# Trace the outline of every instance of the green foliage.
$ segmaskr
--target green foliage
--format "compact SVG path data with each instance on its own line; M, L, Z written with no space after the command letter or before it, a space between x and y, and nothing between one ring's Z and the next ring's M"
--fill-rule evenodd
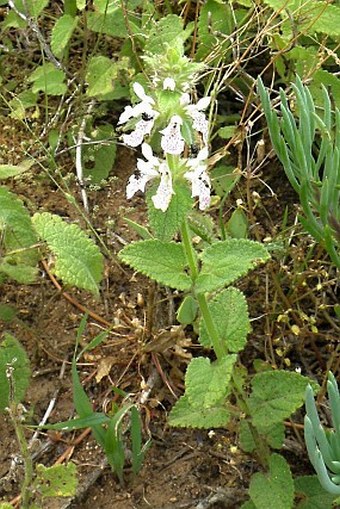
M189 189L181 183L182 184L174 184L174 190L175 194L172 198L168 209L164 212L155 208L150 197L154 194L154 190L152 187L147 194L148 213L150 226L155 236L162 241L170 241L179 230L185 218L191 210L192 206L192 200Z
M340 267L339 245L340 240L340 110L336 107L333 115L331 101L327 89L323 86L323 115L317 113L313 99L307 87L303 86L301 80L297 78L294 88L299 121L296 121L289 107L286 95L281 89L280 96L282 117L280 121L277 114L271 106L268 93L259 79L258 87L274 149L283 166L291 185L299 195L304 215L300 220L307 231L319 242L323 244L335 264Z
M0 164L0 180L5 179L12 177L16 177L29 170L29 169L32 165L32 161L28 160L24 161L19 165Z
M12 403L17 404L21 402L24 397L29 384L30 374L29 360L24 349L16 338L5 332L4 339L0 345L0 412L4 412Z
M0 321L6 322L8 323L12 321L15 317L17 313L17 312L16 308L10 305L4 303L0 303Z
M0 271L20 282L26 283L30 283L34 281L36 274L36 270L35 266L39 257L37 249L32 247L37 244L37 237L32 226L30 217L24 206L22 201L4 187L0 187L0 231L2 234L2 241L5 252L4 256L0 260Z
M233 213L226 226L226 233L233 238L237 238L238 239L247 237L248 227L248 223L246 215L241 208L237 208Z
M233 282L240 277L245 275L250 270L254 268L257 264L262 263L269 259L268 253L262 244L253 241L242 239L232 239L227 241L218 242L207 248L202 254L202 269L195 283L195 288L198 293L217 290Z
M53 52L56 57L61 58L63 55L66 49L78 22L78 18L72 16L68 14L65 14L58 19L53 28L51 38L51 48Z
M103 271L103 257L95 243L75 224L68 224L62 220L59 216L48 213L37 213L32 218L33 224L40 238L45 241L48 247L56 257L54 268L54 273L67 284L76 286L92 292L95 294L99 293L98 285L101 280Z
M63 70L54 68L56 67L52 63L48 62L36 68L33 72L28 78L29 82L33 83L32 88L32 93L43 92L47 95L60 95L64 94L67 90L67 86L64 82L65 78L65 74Z
M196 299L191 295L187 295L182 302L177 312L177 319L179 323L187 325L192 324L195 320L197 316L198 310L198 304Z
M334 507L333 503L335 497L324 490L320 484L317 476L303 476L297 478L294 480L296 496L299 501L296 506L296 509L331 509Z
M306 390L306 414L304 422L305 438L309 458L317 474L320 483L327 492L333 495L340 496L340 399L340 395L338 385L334 375L330 372L328 376L327 388L330 405L333 429L328 431L323 427L319 418L314 399L313 390L310 384Z
M233 22L230 7L216 0L207 0L204 4L200 11L200 16L198 22L198 27L199 45L195 57L197 61L203 60L207 56L218 46L219 51L218 54L221 55L230 47L230 39L227 37L222 37L229 35L233 30Z
M219 293L215 298L208 302L211 314L214 318L220 338L226 345L227 351L236 352L240 351L245 347L247 336L250 331L250 325L246 300L242 292L235 288L229 288ZM202 345L211 348L212 344L207 332L203 318L200 322L200 331L199 340Z
M148 39L143 50L147 53L158 54L162 55L169 47L182 49L184 43L190 34L193 28L192 24L189 24L185 30L183 30L183 21L181 17L172 14L160 19L151 29L148 35Z
M294 483L288 463L281 455L276 454L272 454L269 460L269 472L265 474L261 473L257 473L252 476L250 484L249 493L252 501L256 509L267 509L270 507L277 509L292 509L294 498Z
M233 166L217 165L211 172L212 185L217 195L223 198L228 195L240 179L240 172L236 171Z
M187 262L183 248L180 243L168 242L163 242L156 239L134 242L124 248L119 254L119 258L124 262L143 274L160 283L173 288L181 290L189 290L191 286L191 278L186 272Z
M282 371L270 371L256 374L252 380L252 392L248 400L248 406L251 413L253 425L259 428L267 428L286 419L303 404L305 391L310 379L294 372Z
M111 126L100 126L91 132L91 141L96 143L84 147L83 154L84 159L86 162L84 166L84 176L90 184L100 185L103 181L107 179L113 167L116 158L117 146L115 142L109 141L109 139L113 137L114 132Z
M96 97L100 99L110 100L122 97L127 94L127 89L123 89L116 85L119 85L119 75L121 71L129 69L129 61L127 58L123 58L116 62L105 56L93 56L89 62L87 68L86 79L88 86L86 94L90 97Z
M172 426L206 428L226 426L229 419L229 413L225 405L226 397L230 390L229 386L232 372L236 357L235 355L229 355L219 362L211 363L209 359L201 357L193 359L188 367L185 378L186 391L185 395L180 398L170 412L169 421Z
M283 422L279 422L271 426L258 429L259 434L261 440L268 444L271 448L276 449L280 449L283 445L285 433L285 428ZM240 443L241 448L246 452L250 453L256 451L257 447L253 434L248 421L242 420L240 424L240 433L239 437Z
M38 492L42 499L49 497L71 497L75 495L78 482L77 481L77 474L76 465L70 461L67 465L54 465L50 467L46 467L40 463L36 467L36 477L34 483L34 487Z
M50 0L14 0L13 2L19 12L31 17L36 18L39 16L48 4Z

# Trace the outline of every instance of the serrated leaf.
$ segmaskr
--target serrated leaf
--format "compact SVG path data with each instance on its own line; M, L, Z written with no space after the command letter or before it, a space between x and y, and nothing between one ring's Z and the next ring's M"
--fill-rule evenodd
M268 428L259 430L261 436L266 442L269 446L275 449L280 449L283 445L285 433L285 429L284 425L281 421ZM246 452L252 453L256 448L256 444L250 429L249 424L246 420L242 420L240 424L240 434L239 439L241 448Z
M28 77L28 81L33 83L32 90L34 94L40 91L48 95L61 95L65 93L67 89L65 82L64 84L65 74L61 69L56 69L52 63L46 63L38 67L37 67L33 73Z
M48 213L36 213L32 219L34 227L41 238L47 243L48 247L56 257L54 269L55 274L67 284L93 292L95 294L99 294L98 285L102 278L103 268L103 257L98 247L76 224L69 224L62 220L59 216Z
M187 263L182 244L171 242L162 242L155 239L151 239L132 243L121 250L118 256L124 262L143 274L160 283L173 288L181 290L189 290L192 283L191 279L186 272Z
M51 39L51 47L52 51L57 58L61 58L69 42L76 27L79 19L68 14L65 14L59 18L55 24L52 30Z
M26 15L28 15L34 18L37 18L48 4L50 0L14 0L15 7L16 7L18 11Z
M296 509L331 509L334 507L333 502L335 500L336 496L328 493L323 489L319 481L317 475L313 476L305 476L299 477L294 480L295 484L295 488L296 496L299 501L296 506Z
M19 265L35 265L39 259L39 255L36 249L29 249L37 243L37 237L33 229L30 216L28 212L24 206L22 201L4 187L0 187L0 230L2 233L2 241L5 247L7 253L13 252L3 261L10 272L12 267L7 267L8 264L14 266ZM2 269L5 271L8 269Z
M178 184L174 183L174 194L166 211L164 212L155 208L151 199L151 197L156 193L152 187L147 193L147 199L149 223L154 234L160 241L170 241L173 237L180 229L185 218L191 209L193 201L188 188L182 184Z
M169 415L169 425L176 427L203 428L205 429L225 427L229 421L230 415L226 407L222 404L207 408L192 407L188 398L185 394L176 403L173 407Z
M96 97L108 99L115 93L116 82L120 71L128 69L129 65L129 59L123 57L116 62L102 55L98 56L92 57L88 64L86 76L88 87L86 94L91 97Z
M184 43L190 32L183 30L183 19L177 15L169 14L169 15L160 19L150 31L148 35L147 42L144 49L145 52L156 54L163 54L169 46L172 48L182 48Z
M252 392L248 400L248 406L252 416L252 422L254 426L261 428L265 428L282 421L287 418L303 404L304 400L306 387L310 381L308 378L294 372L282 371L271 371L256 374L252 380Z
M247 335L251 329L249 321L247 303L245 298L242 292L235 288L228 288L220 293L213 299L208 302L209 308L221 340L225 343L228 351L237 352L243 349L246 343ZM208 335L203 318L201 318L200 323L199 342L206 347L213 347Z
M244 239L231 239L222 242L218 242L207 248L202 254L202 269L196 281L196 292L203 292L214 291L233 282L260 263L262 263L269 259L269 254L262 244L257 242Z
M75 495L78 483L76 465L70 461L67 465L63 464L54 465L50 467L46 467L42 464L38 464L35 471L36 477L34 484L34 487L38 492L42 498L51 497L71 497Z
M185 377L186 395L192 407L203 409L212 407L224 400L229 391L228 389L233 367L236 360L236 355L229 355L218 362L211 363L209 358L203 357L199 357L192 359L187 369Z
M0 345L0 412L2 412L13 402L17 404L22 401L29 385L30 373L29 359L24 349L17 339L8 333L4 333L4 339ZM9 377L9 372L12 375Z
M269 460L269 473L265 474L261 473L254 474L251 479L249 491L250 496L257 509L266 509L270 508L281 509L292 509L294 498L294 483L288 463L281 455L276 454L272 454Z

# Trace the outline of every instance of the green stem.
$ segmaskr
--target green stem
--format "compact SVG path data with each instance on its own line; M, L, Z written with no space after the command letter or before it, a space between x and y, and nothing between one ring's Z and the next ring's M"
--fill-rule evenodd
M13 403L9 411L10 416L14 427L20 450L24 463L24 480L21 487L21 509L29 509L30 505L31 494L31 490L33 478L33 462L24 433L20 415L18 415L18 411L17 407L15 403Z
M205 325L213 346L217 358L220 362L224 358L227 353L221 341L208 305L206 297L204 293L198 293L196 296ZM191 275L193 281L194 283L199 273L195 252L192 246L191 239L187 222L184 220L181 231L182 235L182 240Z

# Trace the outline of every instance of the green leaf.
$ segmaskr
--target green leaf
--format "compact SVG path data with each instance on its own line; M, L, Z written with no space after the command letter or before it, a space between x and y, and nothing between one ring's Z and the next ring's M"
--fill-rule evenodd
M9 100L9 105L11 110L10 117L16 119L23 120L26 116L26 109L31 107L35 107L37 103L37 93L33 93L30 89L23 91L15 96L10 102Z
M17 339L8 333L4 333L4 339L0 345L0 412L3 412L12 402L16 404L20 403L23 399L29 385L30 373L29 359L24 349Z
M182 48L185 41L192 30L191 29L184 31L183 28L183 19L177 15L169 14L169 15L160 19L149 32L146 44L144 50L146 52L156 54L164 54L168 47L175 48Z
M86 162L84 166L84 177L88 180L90 184L100 185L103 181L107 179L113 167L115 161L117 148L116 142L110 141L114 135L113 127L106 125L98 127L94 132L91 133L91 142L95 141L98 142L84 147L83 155ZM89 160L92 163L90 167Z
M212 407L224 400L229 391L229 384L231 377L233 366L236 360L236 355L227 355L222 361L211 363L209 358L201 357L193 358L187 369L185 377L186 395L191 406L203 409Z
M255 374L252 380L252 392L248 400L248 406L252 416L252 421L253 425L259 428L267 428L274 424L282 421L287 418L303 404L304 400L306 387L310 381L308 378L294 372L282 371L272 371Z
M120 252L118 256L124 262L143 274L160 283L173 288L181 290L189 290L192 284L191 279L185 271L187 263L182 244L171 242L162 242L158 240L143 240L145 241L134 242L124 248Z
M177 319L179 323L186 325L192 324L195 320L197 316L198 308L198 303L191 295L187 295L182 302L177 312Z
M92 57L87 66L86 79L88 86L86 93L89 97L97 97L100 99L114 99L115 89L117 85L120 72L129 68L129 59L124 57L120 58L116 63L105 56L101 55L96 57Z
M187 396L183 395L176 403L173 407L169 415L169 425L176 427L205 428L203 429L226 427L230 417L230 415L226 407L221 403L209 408L201 408L196 406L192 406Z
M239 239L247 237L248 227L248 223L246 215L241 208L237 208L233 213L226 226L226 230L227 234L233 238Z
M237 127L238 126L231 125L233 126L225 126L220 128L217 132L218 136L223 139L228 139L232 138L236 131Z
M49 1L50 0L14 0L13 4L14 3L17 9L17 10L26 15L30 15L31 17L36 18L40 15L44 8L48 5Z
M51 63L46 63L36 68L34 72L28 77L28 81L33 83L32 90L34 94L40 91L48 95L62 95L67 91L67 87L65 83L64 84L65 75L64 71L55 68L55 66Z
M227 241L218 242L207 248L202 254L202 269L196 281L196 291L201 292L214 291L233 282L240 277L245 275L248 271L254 268L257 264L262 263L269 259L269 255L263 245L257 242L244 239L232 239Z
M266 442L269 446L275 449L281 449L284 441L285 433L285 429L284 424L281 422L275 424L270 427L263 429L258 430L261 436ZM240 424L240 435L239 439L241 448L246 452L252 453L256 448L256 444L254 440L250 429L249 424L246 420L242 420Z
M326 492L321 486L317 476L304 476L294 479L296 496L299 501L296 506L296 509L333 509L333 501L337 498L333 495Z
M52 51L57 58L62 57L65 50L68 44L77 25L78 21L78 17L73 17L69 14L65 14L59 18L55 24L52 30L51 39L51 47Z
M14 307L10 305L4 303L0 303L0 321L3 321L7 323L11 322L15 317L17 313L17 309Z
M211 172L211 179L214 190L218 196L222 198L226 196L232 190L239 180L241 175L240 171L236 168L232 166L220 165L214 168Z
M292 509L294 500L294 484L290 469L288 464L282 456L274 453L270 458L269 463L269 473L265 474L261 473L254 474L251 479L249 491L250 496L257 509L266 509L270 508L281 509Z
M34 487L42 498L51 497L74 497L78 483L76 465L70 461L67 465L63 464L46 467L41 464L36 465L35 474L36 472L36 478L34 482Z
M76 418L68 421L64 421L53 424L41 426L40 428L43 429L54 430L69 431L91 427L92 428L99 426L103 424L107 424L111 419L103 413L93 412L91 407L91 413L85 417ZM77 397L81 395L77 384L73 385L75 395L76 394L75 398L77 401ZM85 406L83 406L82 413L85 412ZM86 395L86 401L89 402L89 401ZM80 404L78 402L78 408L80 408Z
M30 167L34 164L32 160L25 160L27 161L23 161L20 165L16 165L0 164L0 179L5 179L18 176L25 172L29 170Z
M243 349L246 343L247 335L251 331L246 300L242 292L235 288L228 288L220 293L213 299L208 302L209 308L221 340L225 343L228 351L237 352ZM203 318L201 318L200 325L199 341L203 346L212 348L212 344L208 335Z
M0 187L0 232L2 232L2 241L5 247L7 255L4 264L13 266L20 265L35 265L39 258L38 250L29 248L37 243L37 237L33 229L29 214L24 206L22 201L4 187ZM10 273L12 267L7 267Z
M35 282L38 274L38 270L37 267L33 267L28 265L11 263L12 261L11 259L9 264L8 260L9 257L4 257L2 262L0 264L0 271L10 278L16 281L21 284L30 284Z
M154 186L148 190L147 195L148 212L149 222L151 228L157 238L162 241L168 241L172 239L174 235L178 232L185 218L191 210L193 201L190 195L189 189L181 183L174 183L174 194L169 205L168 209L164 212L155 208L151 199L155 192Z
M203 60L206 56L213 52L214 48L218 47L218 55L222 55L230 45L230 41L228 37L223 37L223 34L228 35L233 31L233 20L230 8L227 4L223 4L215 0L207 0L200 10L200 14L198 22L198 36L199 44L196 52L195 59L199 61ZM216 34L220 35L219 39Z
M59 216L48 213L37 213L32 218L33 224L39 236L47 243L48 247L56 257L54 269L55 274L67 284L76 286L92 292L95 294L99 294L98 284L101 280L103 271L103 257L95 243L75 224L69 224L62 220Z

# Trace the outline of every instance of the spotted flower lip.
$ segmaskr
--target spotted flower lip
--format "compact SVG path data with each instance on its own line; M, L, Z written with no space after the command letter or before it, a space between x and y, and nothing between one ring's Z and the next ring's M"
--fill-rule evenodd
M140 118L138 122L136 123L135 128L131 133L122 135L124 144L132 147L136 147L142 143L145 135L151 134L155 119L160 114L152 108L155 103L154 99L146 94L143 87L140 83L136 82L133 85L134 92L141 101L134 106L127 105L119 118L118 125L121 125L133 118Z
M146 143L142 143L142 153L146 160L140 159L137 160L137 167L138 173L132 175L129 179L126 191L126 195L128 199L132 198L136 192L140 191L145 192L145 188L148 182L156 178L160 178L160 182L156 194L151 198L156 209L159 209L165 212L169 206L173 193L172 178L171 173L165 160L160 160L154 156L150 145Z
M209 127L209 123L203 111L208 107L211 101L211 97L207 96L202 98L195 104L190 104L190 95L187 93L183 93L181 97L180 102L184 107L186 111L193 121L192 125L194 129L202 134L204 144L208 144Z
M181 125L184 123L181 117L177 115L173 115L170 120L168 126L164 129L159 132L162 134L161 143L161 147L166 154L180 155L183 151L185 146L185 142L182 136L181 131Z
M187 162L187 166L189 167L189 171L184 174L184 178L191 182L192 188L192 197L199 197L199 206L200 210L205 210L210 204L210 194L211 184L209 176L207 172L207 168L208 148L204 146L199 152L196 158L189 158Z

